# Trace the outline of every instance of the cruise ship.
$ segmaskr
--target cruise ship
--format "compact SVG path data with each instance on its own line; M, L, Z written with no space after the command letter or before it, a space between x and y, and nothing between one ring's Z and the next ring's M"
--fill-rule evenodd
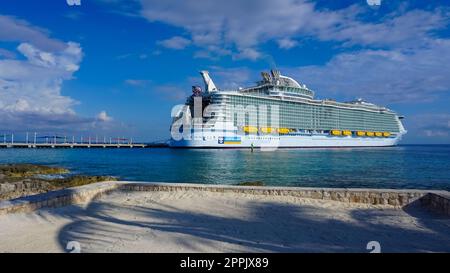
M204 90L199 86L192 86L192 95L188 97L185 104L175 108L172 112L173 121L171 128L172 139L168 142L170 147L179 148L258 148L349 147L376 147L395 146L406 132L402 122L403 117L388 108L375 105L360 99L348 102L340 102L330 99L315 99L315 93L304 84L300 83L292 78L280 74L279 70L271 70L270 73L262 72L262 78L255 86L233 90L221 90L215 84L207 71L200 72L205 84Z

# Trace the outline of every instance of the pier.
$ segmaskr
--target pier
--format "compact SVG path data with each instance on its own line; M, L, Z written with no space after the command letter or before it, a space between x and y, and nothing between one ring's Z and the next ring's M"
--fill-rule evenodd
M0 148L146 148L147 144L140 143L126 144L117 144L100 143L98 144L94 143L88 144L90 143L22 143L0 143Z
M48 135L39 135L35 132L31 139L27 133L19 140L15 140L15 134L0 134L0 148L145 148L153 146L145 143L134 143L132 138L128 139L123 137L111 138L113 137L99 139L99 136L93 137L79 137L79 141L76 141L76 136L66 137L68 136Z

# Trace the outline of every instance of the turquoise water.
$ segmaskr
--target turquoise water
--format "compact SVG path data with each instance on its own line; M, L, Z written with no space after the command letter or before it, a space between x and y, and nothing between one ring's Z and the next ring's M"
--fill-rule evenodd
M401 146L385 148L325 149L282 149L272 152L241 150L183 150L159 149L0 149L0 163L33 163L66 167L75 173L94 175L113 175L125 180L207 183L214 184L232 184L248 181L261 181L268 185L326 187L420 188L450 190L450 145Z

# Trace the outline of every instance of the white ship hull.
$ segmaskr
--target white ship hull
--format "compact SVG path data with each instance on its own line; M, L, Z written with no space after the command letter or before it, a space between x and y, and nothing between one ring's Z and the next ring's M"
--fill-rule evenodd
M211 134L211 135L195 135L190 139L184 139L177 141L172 139L169 144L172 148L249 148L253 146L255 148L302 148L325 147L385 147L397 145L401 138L401 134L389 137L367 137L345 136L315 135L297 135L293 136L285 135L262 136L254 135L237 135L225 137Z

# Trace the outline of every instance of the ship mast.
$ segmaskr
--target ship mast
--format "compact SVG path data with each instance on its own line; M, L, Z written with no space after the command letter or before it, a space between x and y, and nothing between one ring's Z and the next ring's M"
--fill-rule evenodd
M211 93L213 91L218 91L218 90L211 78L210 79L209 72L207 71L200 71L200 73L203 78L205 85L205 91L209 93Z

